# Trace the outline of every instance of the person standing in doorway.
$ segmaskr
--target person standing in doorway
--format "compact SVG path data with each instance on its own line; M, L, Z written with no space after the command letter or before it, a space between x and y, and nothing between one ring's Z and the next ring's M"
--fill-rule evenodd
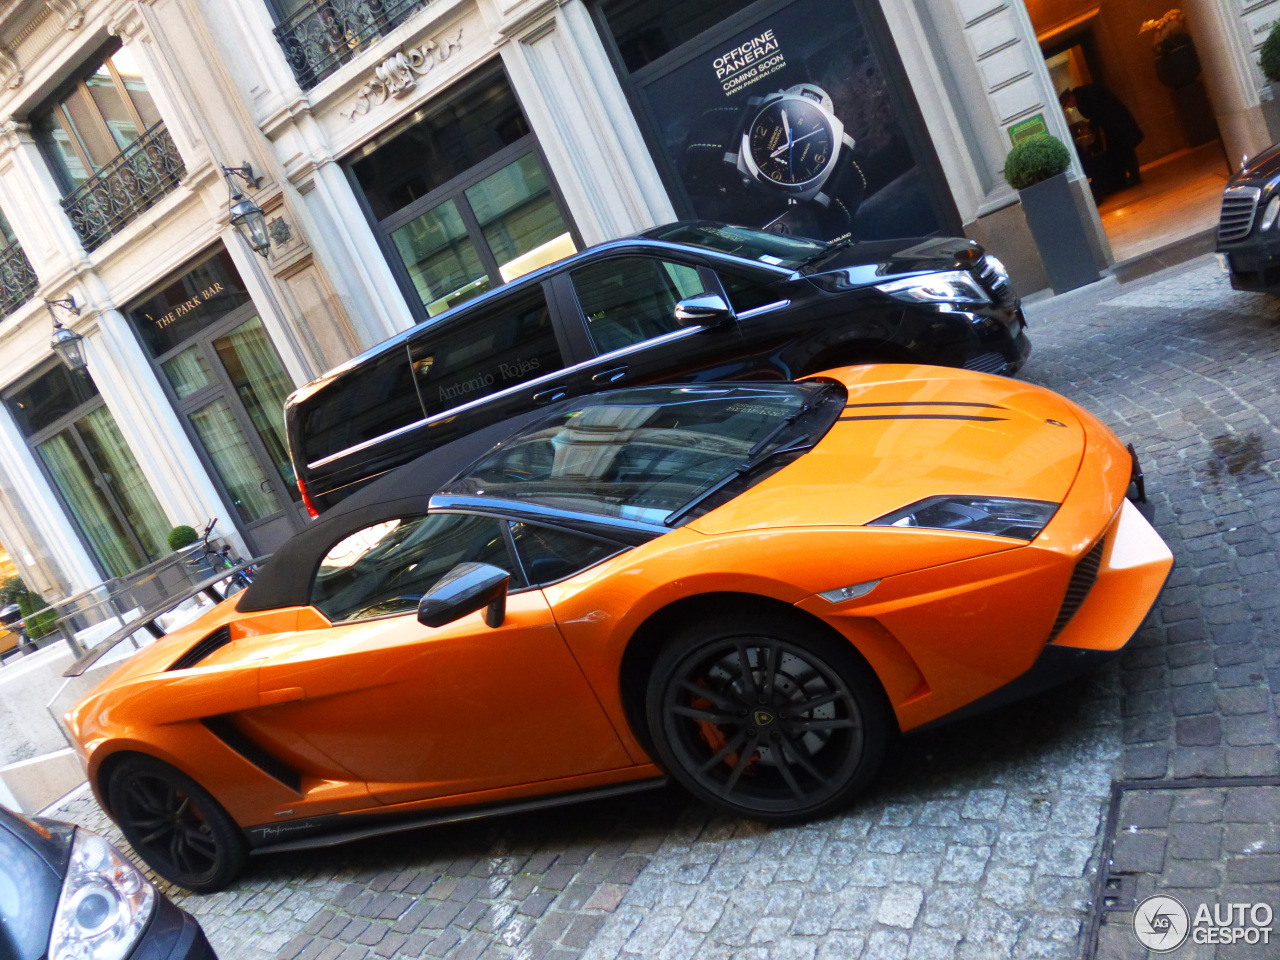
M1102 132L1105 142L1109 183L1105 185L1108 191L1117 191L1141 184L1141 171L1135 148L1145 139L1145 134L1125 104L1104 84L1091 83L1063 91L1059 101L1065 110L1072 107Z

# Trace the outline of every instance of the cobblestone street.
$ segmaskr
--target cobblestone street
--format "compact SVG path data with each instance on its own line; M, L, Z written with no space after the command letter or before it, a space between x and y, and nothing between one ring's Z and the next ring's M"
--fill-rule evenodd
M405 834L361 845L261 858L232 889L208 897L168 892L200 920L223 960L359 960L391 957L724 960L956 960L1094 957L1145 958L1129 928L1134 902L1166 890L1194 910L1202 902L1268 902L1280 913L1280 764L1276 745L1280 674L1280 476L1280 300L1233 292L1214 264L1198 261L1162 279L1110 290L1107 300L1067 299L1031 309L1032 358L1023 376L1082 403L1138 448L1157 525L1178 561L1159 606L1120 661L1100 673L1023 704L901 741L872 790L840 817L782 829L714 815L674 788L621 800ZM1280 957L1275 935L1270 945L1185 945L1179 959ZM52 812L119 837L87 794Z

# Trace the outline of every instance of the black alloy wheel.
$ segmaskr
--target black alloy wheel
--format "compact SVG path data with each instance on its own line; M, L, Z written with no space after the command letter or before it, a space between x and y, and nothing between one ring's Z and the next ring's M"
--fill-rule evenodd
M686 628L660 655L649 681L647 717L657 752L669 771L696 796L730 811L761 819L784 821L814 817L843 806L870 781L883 756L892 727L887 703L874 674L851 645L800 619L763 612L756 616L724 616Z
M211 892L224 888L241 872L247 859L247 845L243 833L217 801L194 780L162 761L139 755L126 758L112 770L107 792L112 814L133 849L164 879L196 892Z

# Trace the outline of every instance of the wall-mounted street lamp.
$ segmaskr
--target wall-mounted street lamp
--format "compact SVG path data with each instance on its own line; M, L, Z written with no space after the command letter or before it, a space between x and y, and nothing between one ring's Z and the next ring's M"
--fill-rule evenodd
M86 371L88 362L83 350L84 338L80 335L62 325L53 309L55 305L66 310L73 316L80 316L80 311L72 295L64 299L44 301L53 321L54 330L50 345L53 350L71 371Z
M256 189L260 183L254 175L251 166L248 162L239 167L220 166L230 190L229 209L231 222L245 241L255 252L264 257L268 255L271 241L263 209L239 189L236 179L242 180L247 187Z

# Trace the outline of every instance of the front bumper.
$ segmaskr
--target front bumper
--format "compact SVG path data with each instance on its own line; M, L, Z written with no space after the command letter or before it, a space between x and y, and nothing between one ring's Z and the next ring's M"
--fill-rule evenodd
M1265 239L1251 237L1241 243L1217 249L1219 254L1225 256L1232 287L1239 290L1254 292L1280 292L1280 239Z
M155 913L143 936L127 960L218 960L216 955L198 922L190 915L176 906L162 894L158 894Z
M1003 686L965 706L916 729L926 729L981 714L1030 697L1087 674L1120 653L1141 626L1155 604L1173 566L1173 554L1134 504L1126 499L1118 517L1101 541L1078 561L1051 638L1028 670Z

